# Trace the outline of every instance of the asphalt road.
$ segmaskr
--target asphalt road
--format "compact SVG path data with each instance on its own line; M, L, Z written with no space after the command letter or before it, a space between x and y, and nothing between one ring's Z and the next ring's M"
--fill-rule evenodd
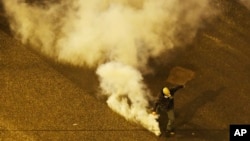
M166 141L227 141L229 137L229 125L237 123L240 124L250 124L250 95L249 97L250 86L250 10L234 1L220 1L220 5L222 12L213 22L207 23L205 27L199 30L195 39L190 45L184 48L179 48L172 52L171 56L163 56L160 60L167 60L164 66L158 64L152 61L152 66L155 70L155 74L145 75L145 82L155 95L164 84L172 67L179 66L192 70L195 74L195 78L186 84L186 87L177 94L175 104L177 117L176 126L176 136L169 138L163 136L158 137L136 124L127 121L109 109L106 104L103 97L96 96L98 83L94 70L70 66L57 63L47 58L25 46L13 38L8 28L7 23L2 14L0 20L0 141L58 141L100 141L98 140L107 141L113 140L118 141Z

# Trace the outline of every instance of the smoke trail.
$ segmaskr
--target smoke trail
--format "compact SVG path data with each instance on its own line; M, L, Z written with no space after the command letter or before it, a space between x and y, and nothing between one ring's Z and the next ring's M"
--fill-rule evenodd
M141 73L132 67L118 62L110 62L100 66L97 71L97 73L101 79L101 85L100 85L104 92L108 97L107 103L110 108L116 112L123 116L128 120L133 121L139 123L146 128L158 135L160 134L159 126L158 123L153 116L148 113L146 109L148 108L148 103L147 99L148 91L145 86L142 82L142 78Z
M113 110L131 120L140 124L157 135L160 133L158 123L147 113L148 99L149 92L143 83L140 71L147 67L147 62L149 57L153 58L170 49L177 45L182 45L190 42L201 25L202 20L211 16L211 8L208 0L191 0L187 1L175 0L91 0L92 1L83 0L61 1L50 3L46 1L42 5L36 4L29 4L22 0L3 0L4 5L10 21L12 30L15 32L17 38L21 40L24 44L31 44L35 49L40 51L50 57L60 61L80 66L97 67L97 74L100 78L101 88L108 97L107 103Z

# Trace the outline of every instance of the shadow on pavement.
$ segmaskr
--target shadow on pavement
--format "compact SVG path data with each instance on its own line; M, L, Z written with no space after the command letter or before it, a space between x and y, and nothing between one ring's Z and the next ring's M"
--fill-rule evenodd
M0 2L0 30L4 31L6 34L11 35L11 31L10 28L9 23L5 14L4 9L2 2L1 0Z
M207 103L214 101L221 93L223 91L227 88L225 87L224 86L216 90L209 90L205 91L202 93L196 98L190 102L185 104L181 109L177 110L176 127L178 131L178 136L179 135L184 137L180 137L182 138L194 138L194 136L200 138L205 139L209 139L213 138L213 140L218 140L223 141L221 140L225 139L225 133L227 133L227 131L219 129L211 130L196 124L192 123L191 121L198 109L200 108ZM178 128L182 128L185 125L189 125L187 126L191 129L180 129L178 130Z

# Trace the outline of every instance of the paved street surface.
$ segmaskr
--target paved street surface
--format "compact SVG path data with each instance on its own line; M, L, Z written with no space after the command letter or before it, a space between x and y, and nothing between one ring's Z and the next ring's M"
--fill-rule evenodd
M158 137L138 125L127 121L109 109L105 102L105 98L98 96L98 80L93 70L60 64L51 60L32 50L28 47L15 40L11 34L3 14L0 15L0 132L0 141L166 141L229 141L229 124L250 124L250 95L249 97L250 86L250 10L234 1L221 1L220 6L223 12L220 16L200 30L192 43L185 48L181 47L173 51L173 55L167 55L160 58L166 64L162 66L152 61L152 66L156 70L154 74L146 75L145 82L155 96L162 86L166 84L166 79L169 74L171 69L177 66L191 70L195 73L194 78L186 84L185 88L179 91L175 98L176 116L176 136L169 138L163 136ZM161 128L164 128L164 121L162 120Z

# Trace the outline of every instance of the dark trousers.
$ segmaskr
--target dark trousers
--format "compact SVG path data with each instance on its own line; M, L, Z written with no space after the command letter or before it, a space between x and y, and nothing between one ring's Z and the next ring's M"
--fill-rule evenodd
M167 111L168 121L167 126L167 130L171 130L169 131L173 130L174 123L175 121L175 116L174 111L175 110L171 109Z
M174 109L168 109L170 110L163 109L159 107L159 108L156 109L156 112L160 114L161 116L162 112L166 113L168 120L167 118L168 122L167 120L166 130L171 131L174 129L175 116Z

